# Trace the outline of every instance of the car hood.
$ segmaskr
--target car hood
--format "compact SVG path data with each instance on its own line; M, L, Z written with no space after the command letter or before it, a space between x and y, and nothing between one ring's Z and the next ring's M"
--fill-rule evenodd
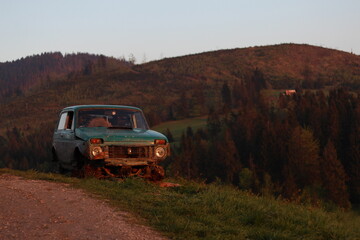
M85 141L89 140L91 138L102 138L106 142L120 142L118 141L125 142L152 142L156 139L166 139L164 135L158 132L152 130L134 129L110 129L103 127L93 127L91 128L85 127L75 129L75 136Z

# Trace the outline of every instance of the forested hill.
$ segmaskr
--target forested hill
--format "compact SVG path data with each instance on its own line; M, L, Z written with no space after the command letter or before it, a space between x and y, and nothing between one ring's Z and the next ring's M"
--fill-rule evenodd
M345 52L308 45L290 44L277 45L216 51L165 59L137 65L132 62L107 57L87 54L69 54L64 56L60 53L49 53L28 57L12 62L0 63L0 106L2 110L0 117L7 117L0 128L0 132L6 128L11 128L15 123L13 117L20 123L26 118L28 122L36 121L28 116L45 116L40 120L45 121L56 118L55 112L67 105L97 103L135 105L144 109L152 125L169 120L200 116L208 114L210 107L218 106L221 101L221 89L226 82L230 91L234 98L248 94L244 82L254 82L256 88L290 89L323 89L330 86L345 86L352 90L360 90L360 56ZM41 122L37 120L34 126Z
M271 87L276 88L292 88L297 87L314 88L320 88L325 85L332 85L346 82L346 84L359 88L360 78L360 56L351 53L320 47L302 44L282 44L275 45L215 51L185 56L166 59L141 65L136 68L142 71L156 73L162 75L168 75L176 77L185 76L192 78L196 78L211 79L216 78L224 80L245 79L256 68L262 71Z
M360 89L360 56L346 52L303 44L282 44L276 45L222 50L164 59L143 64L135 65L124 60L106 57L102 55L94 55L85 53L69 54L64 55L58 52L30 56L11 62L0 63L0 99L23 95L32 89L40 89L51 82L73 77L77 73L83 73L89 75L104 68L122 69L117 77L124 78L124 73L133 72L132 76L127 75L126 78L136 78L140 77L151 81L155 78L162 79L170 79L175 82L182 81L211 84L217 81L225 81L232 82L245 79L252 75L255 69L260 70L266 79L267 87L276 88L321 88L327 85L333 86L341 84L356 89Z
M38 55L29 56L15 61L10 62L0 63L0 99L9 97L22 95L35 87L41 87L41 85L47 84L51 81L56 81L67 77L72 74L79 72L83 72L89 75L96 67L103 67L108 64L115 65L120 68L129 65L126 61L121 61L101 55L96 55L84 53L70 54L63 55L62 53L58 52L52 53L45 53Z

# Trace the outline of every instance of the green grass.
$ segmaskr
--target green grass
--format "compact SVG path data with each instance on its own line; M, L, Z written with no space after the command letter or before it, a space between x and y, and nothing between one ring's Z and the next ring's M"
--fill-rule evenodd
M108 199L110 204L119 209L130 211L146 220L148 224L173 239L253 239L257 240L272 239L355 239L360 239L360 217L352 212L343 212L339 211L329 212L319 209L302 206L273 199L255 196L228 186L217 184L208 185L182 180L176 181L183 186L172 188L161 188L154 184L146 182L140 179L127 179L121 182L92 179L79 179L66 177L55 174L47 174L30 171L24 172L0 169L0 173L8 173L20 175L27 178L43 179L44 180L69 183L74 187L83 189L104 199Z
M190 126L193 130L194 132L198 129L206 126L207 122L207 116L202 117L192 118L174 121L170 121L162 123L151 128L154 130L163 133L165 133L167 128L170 129L171 132L173 136L175 142L179 141L183 132L186 132L187 127Z

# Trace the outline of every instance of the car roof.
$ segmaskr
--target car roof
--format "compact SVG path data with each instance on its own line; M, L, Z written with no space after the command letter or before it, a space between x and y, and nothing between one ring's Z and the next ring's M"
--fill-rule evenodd
M136 107L131 106L119 105L106 105L94 104L92 105L80 105L70 106L63 109L62 111L70 110L74 110L90 108L114 108L125 109L123 108L137 110L141 111L141 109Z

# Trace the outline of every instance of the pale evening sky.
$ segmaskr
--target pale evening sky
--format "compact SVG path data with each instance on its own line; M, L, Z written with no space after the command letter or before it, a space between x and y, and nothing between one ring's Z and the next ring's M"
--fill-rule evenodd
M214 50L286 43L305 43L360 54L360 1L355 0L194 0L31 0L0 0L0 62L10 61L35 54L58 51L65 53L85 52L110 56L127 58L133 53L139 64L145 57L147 61Z

